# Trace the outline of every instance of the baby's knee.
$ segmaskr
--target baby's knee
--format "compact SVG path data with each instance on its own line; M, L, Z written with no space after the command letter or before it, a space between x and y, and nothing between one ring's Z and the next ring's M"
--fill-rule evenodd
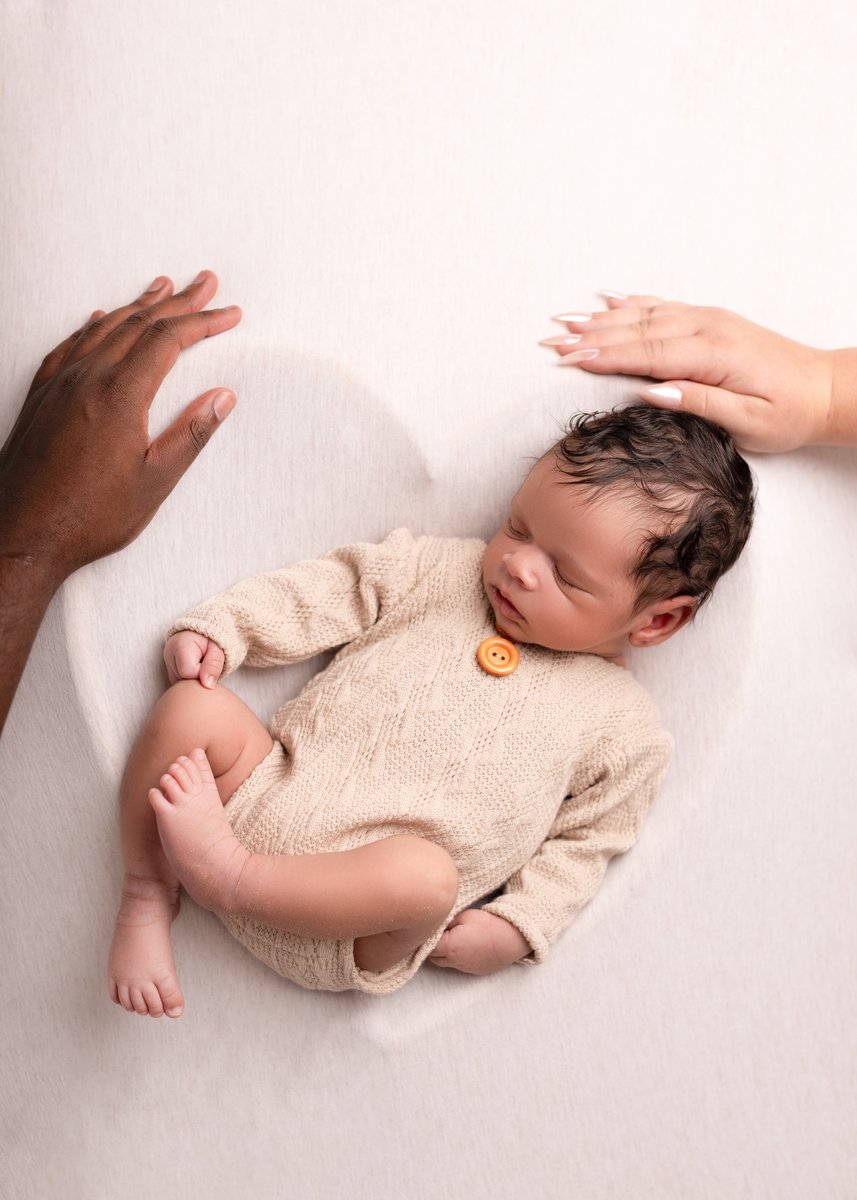
M459 873L455 862L444 848L436 843L416 835L401 835L396 839L400 844L397 848L402 874L402 882L417 909L425 913L428 920L439 920L453 908L457 897L459 884Z
M180 680L170 686L161 696L151 712L148 723L149 729L159 731L187 729L189 733L195 731L197 727L207 728L212 720L224 713L233 697L219 686L213 690L205 688L198 680Z

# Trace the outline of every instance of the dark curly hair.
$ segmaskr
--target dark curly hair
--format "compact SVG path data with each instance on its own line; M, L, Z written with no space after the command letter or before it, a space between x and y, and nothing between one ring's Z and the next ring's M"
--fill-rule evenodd
M635 615L654 600L687 594L695 597L699 606L708 599L718 579L736 562L750 533L755 505L755 487L752 472L725 431L692 414L635 405L612 411L576 415L569 423L564 437L552 448L561 471L568 476L566 483L591 488L596 493L609 489L636 492L653 527L643 539L633 570L638 587Z

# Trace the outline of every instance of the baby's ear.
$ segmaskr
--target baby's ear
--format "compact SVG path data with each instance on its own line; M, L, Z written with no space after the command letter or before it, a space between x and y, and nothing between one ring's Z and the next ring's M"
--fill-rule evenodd
M634 626L628 636L629 644L638 647L648 647L664 642L685 625L693 616L697 607L697 600L691 596L679 596L654 603L639 614Z

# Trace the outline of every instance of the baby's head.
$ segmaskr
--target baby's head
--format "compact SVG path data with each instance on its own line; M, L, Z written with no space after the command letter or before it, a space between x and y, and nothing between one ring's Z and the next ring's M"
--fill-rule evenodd
M580 414L571 421L566 435L537 462L512 500L508 517L486 549L482 578L500 630L514 641L594 654L619 662L627 646L650 646L665 641L692 617L711 593L717 580L736 562L749 534L755 505L752 473L724 431L691 414L635 406L607 413Z

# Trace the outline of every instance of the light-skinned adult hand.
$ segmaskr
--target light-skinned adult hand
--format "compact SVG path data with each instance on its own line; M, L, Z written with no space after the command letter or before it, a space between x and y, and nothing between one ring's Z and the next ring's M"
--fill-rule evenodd
M215 274L203 270L190 285L174 295L172 281L160 275L138 299L107 314L100 310L46 356L35 375L22 408L0 454L0 635L4 648L0 680L0 729L46 608L59 585L80 566L123 548L140 533L236 402L231 390L211 388L197 397L154 442L148 437L148 411L161 383L185 347L234 327L241 320L240 308L204 309L218 288Z
M651 405L696 413L725 428L745 450L767 452L791 450L807 444L857 444L857 349L821 350L788 339L727 310L664 300L656 296L605 293L608 312L568 312L555 317L566 325L567 333L543 341L561 354L560 366L575 366L598 375L618 373L652 377L659 382L639 393Z

